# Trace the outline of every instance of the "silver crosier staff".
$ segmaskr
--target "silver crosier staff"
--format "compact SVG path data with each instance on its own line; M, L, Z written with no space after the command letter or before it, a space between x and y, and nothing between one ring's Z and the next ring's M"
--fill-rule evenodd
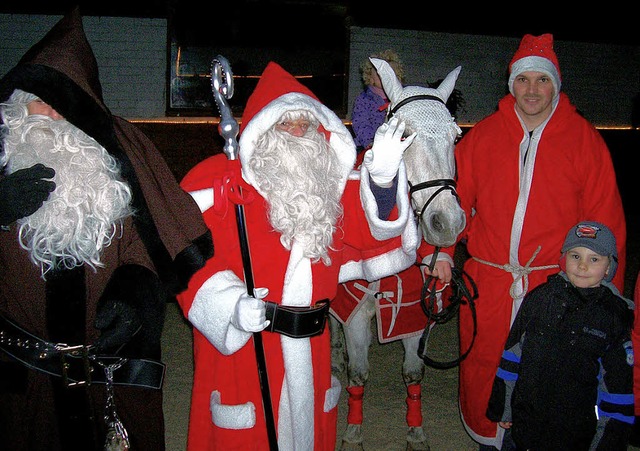
M225 141L223 150L229 160L238 160L238 148L237 137L239 130L238 124L233 115L227 101L233 96L233 76L229 62L225 57L218 55L212 60L211 69L211 81L212 91L220 116L218 131ZM261 332L253 332L253 338L262 398L270 450L274 451L278 450L276 430L269 387L266 363ZM254 284L245 218L244 207L241 202L235 202L236 219L243 265L244 276L248 294L254 295ZM237 184L235 189L240 191L241 187ZM237 196L242 197L242 193L238 191ZM237 176L241 177L239 170Z

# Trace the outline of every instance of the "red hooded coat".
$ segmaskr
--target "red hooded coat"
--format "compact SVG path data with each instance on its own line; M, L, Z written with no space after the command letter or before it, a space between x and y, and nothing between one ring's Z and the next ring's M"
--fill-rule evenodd
M285 305L309 306L322 299L333 299L340 281L356 278L374 279L402 270L414 261L419 236L410 215L404 166L399 171L400 183L395 220L383 221L377 218L377 210L365 171L362 184L355 173L350 177L355 158L355 148L350 134L340 119L292 76L275 63L269 63L247 104L242 122L239 156L242 167L243 194L252 198L244 207L255 288L269 288L268 300ZM224 155L217 155L202 162L187 174L181 185L198 201L217 244L216 255L193 278L187 291L177 298L184 312L194 327L195 372L188 440L189 450L264 450L269 448L252 334L236 329L230 322L237 300L246 291L233 203L229 201L223 180L238 178L238 161L228 161ZM266 198L252 186L254 175L247 164L259 136L276 123L285 111L308 110L318 119L340 161L342 178L344 216L335 235L330 253L332 264L313 263L303 256L296 242L290 251L281 244L279 234L268 221ZM322 334L309 338L293 338L270 332L261 332L267 363L267 371L280 449L334 450L336 437L337 404L341 389L339 381L331 375L329 331L326 327Z

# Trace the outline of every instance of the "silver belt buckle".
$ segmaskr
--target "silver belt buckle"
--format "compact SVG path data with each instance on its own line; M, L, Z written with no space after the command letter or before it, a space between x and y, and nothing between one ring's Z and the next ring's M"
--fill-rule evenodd
M91 375L92 369L89 361L88 348L83 345L69 346L60 344L55 347L60 352L60 356L62 367L62 374L63 382L67 388L71 388L91 385ZM81 358L84 369L85 380L73 381L69 376L69 372L70 364L68 360L70 358Z

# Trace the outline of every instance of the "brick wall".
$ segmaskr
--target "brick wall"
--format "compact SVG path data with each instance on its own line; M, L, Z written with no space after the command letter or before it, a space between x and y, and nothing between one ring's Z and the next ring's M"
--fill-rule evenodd
M454 34L419 31L356 27L351 27L348 75L348 113L350 118L354 99L363 88L359 66L372 53L388 48L393 48L400 54L405 70L405 84L424 85L443 78L459 64L463 67L455 87L461 91L466 103L466 109L457 118L461 124L472 124L494 111L500 98L507 93L508 65L519 44L520 38L463 34ZM634 99L640 94L640 47L632 46L566 41L556 41L554 47L559 59L563 83L562 89L582 113L597 126L631 126Z
M149 118L165 116L167 55L167 19L162 19L85 16L83 20L86 35L94 51L99 67L105 102L114 114L128 118L144 117ZM30 47L42 38L62 16L12 14L0 14L0 77L13 67Z
M456 86L461 92L466 102L464 110L459 112L457 119L460 124L473 124L494 110L498 101L506 92L507 66L519 42L519 38L360 27L350 26L346 95L346 119L350 118L353 101L362 88L359 66L369 54L387 48L396 48L403 60L408 84L423 85L443 78L459 64L463 67ZM84 21L85 31L98 61L106 105L116 114L128 118L156 118L166 115L167 33L167 19L158 19L85 16ZM640 47L632 46L565 41L557 41L555 46L560 62L563 79L563 89L582 113L597 126L631 126L633 107L640 93ZM28 48L36 42L59 20L60 16L9 14L0 14L0 77L13 67Z

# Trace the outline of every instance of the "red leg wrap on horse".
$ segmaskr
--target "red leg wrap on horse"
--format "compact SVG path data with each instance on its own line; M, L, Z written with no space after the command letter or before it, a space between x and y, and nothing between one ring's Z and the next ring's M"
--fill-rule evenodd
M408 427L420 427L423 420L421 410L421 388L420 384L413 384L407 386L407 391L408 395L406 399L407 409L406 419Z
M362 401L363 403L364 386L350 386L345 389L349 392L348 405L348 409L347 424L362 424L363 418Z

